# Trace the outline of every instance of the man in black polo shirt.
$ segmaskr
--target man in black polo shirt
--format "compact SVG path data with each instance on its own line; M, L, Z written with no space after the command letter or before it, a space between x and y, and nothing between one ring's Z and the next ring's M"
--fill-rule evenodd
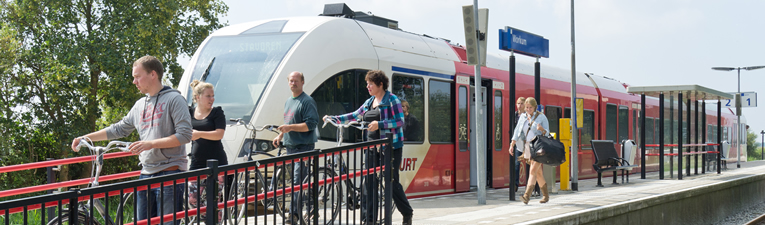
M282 133L274 139L272 145L277 146L281 140L289 155L290 154L313 150L318 139L316 133L317 125L320 120L317 110L316 103L312 97L303 92L304 77L301 72L296 71L291 73L288 77L289 86L293 95L286 100L284 107L284 124L277 129ZM301 183L302 180L310 174L309 167L302 162L293 164L293 185ZM290 215L287 221L293 224L299 223L298 217L300 213L298 198L296 193L292 198L290 209ZM311 205L310 200L310 196L308 196L308 205Z

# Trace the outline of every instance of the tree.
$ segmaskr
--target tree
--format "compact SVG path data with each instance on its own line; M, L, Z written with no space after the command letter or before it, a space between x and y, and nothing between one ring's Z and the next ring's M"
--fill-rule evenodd
M29 161L43 160L47 157L68 157L73 153L68 147L74 137L97 130L120 119L141 95L132 84L132 61L144 55L154 55L164 63L167 76L178 81L184 70L176 62L179 56L191 55L202 41L213 31L223 26L217 17L227 11L228 7L219 0L159 0L150 2L123 0L83 0L73 1L51 0L0 0L0 23L7 32L1 38L11 38L18 47L11 67L0 67L0 80L4 85L2 91L3 116L0 127L4 134L13 133L18 136L3 140L5 151L14 151L29 156ZM136 169L136 157L131 157L121 169ZM73 177L65 166L60 175L60 179L67 180ZM21 148L22 139L30 148ZM0 45L0 51L5 51L5 46ZM0 58L0 63L7 62L4 58ZM130 140L137 140L135 134Z
M756 142L757 139L759 135L751 130L747 129L747 137L746 141L747 147L746 146L747 154L747 158L760 159L761 157L761 153Z

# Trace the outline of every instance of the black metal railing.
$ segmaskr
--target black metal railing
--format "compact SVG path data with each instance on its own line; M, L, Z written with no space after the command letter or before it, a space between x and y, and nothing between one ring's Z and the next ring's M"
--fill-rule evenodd
M222 166L215 160L208 160L208 168L82 189L74 189L58 193L0 202L0 224L165 224L228 224L331 224L336 223L351 224L374 223L391 224L391 213L394 207L391 198L391 184L391 169L397 169L398 165L391 165L392 139L389 134L387 139L366 142ZM156 205L137 206L139 195L149 197L147 189L157 193L159 199L168 194L173 195L173 202L157 201ZM164 208L174 202L179 203L148 219L138 220L140 211L152 212L155 207ZM46 213L44 209L53 209L53 214Z

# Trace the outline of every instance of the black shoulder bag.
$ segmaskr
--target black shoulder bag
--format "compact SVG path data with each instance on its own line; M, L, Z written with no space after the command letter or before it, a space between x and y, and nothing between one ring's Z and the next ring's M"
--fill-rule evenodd
M565 148L563 143L550 137L549 134L545 135L538 135L532 139L530 145L531 155L531 159L546 165L554 166L558 166L566 161L566 155Z

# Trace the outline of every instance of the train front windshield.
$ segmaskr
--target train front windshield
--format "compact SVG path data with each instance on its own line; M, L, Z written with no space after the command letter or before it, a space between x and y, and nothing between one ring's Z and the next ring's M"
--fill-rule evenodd
M202 80L214 85L215 91L215 106L221 106L228 118L240 118L249 121L265 88L277 67L283 59L285 55L303 33L270 33L266 34L211 37L199 54L190 81L197 80ZM188 98L188 104L192 105L191 88L189 88Z

